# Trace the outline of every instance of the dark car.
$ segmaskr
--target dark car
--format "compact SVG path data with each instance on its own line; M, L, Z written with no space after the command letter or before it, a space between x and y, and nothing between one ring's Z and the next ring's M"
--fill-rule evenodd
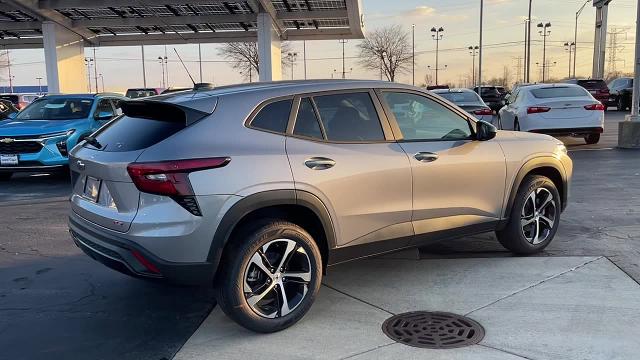
M609 103L610 97L610 92L608 87L604 80L598 79L570 79L565 81L565 83L575 84L580 86L584 88L590 92L595 99L601 102L605 106L605 110Z
M618 111L624 111L631 107L632 103L633 85L633 78L623 77L614 80L610 82L608 86L610 90L609 100L607 104L609 106L613 106L617 107Z
M486 85L488 86L481 86L481 93L478 87L474 87L473 90L480 95L482 99L491 109L495 111L499 111L504 105L504 96L500 92L496 86Z
M127 98L134 99L147 97L152 96L160 95L166 89L160 88L131 88L126 91L125 95Z

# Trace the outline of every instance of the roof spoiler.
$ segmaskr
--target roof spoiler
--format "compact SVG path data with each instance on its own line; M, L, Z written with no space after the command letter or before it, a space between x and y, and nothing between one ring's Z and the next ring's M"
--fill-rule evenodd
M188 126L211 114L215 108L215 100L211 111L201 111L204 109L193 108L188 106L188 102L183 104L179 104L160 101L155 101L151 100L135 100L123 101L121 105L124 115L131 117L142 118L160 121L175 122L181 122Z

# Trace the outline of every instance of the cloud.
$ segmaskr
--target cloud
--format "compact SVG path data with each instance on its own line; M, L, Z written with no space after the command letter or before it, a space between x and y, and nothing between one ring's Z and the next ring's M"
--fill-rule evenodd
M415 8L404 12L403 14L404 16L413 17L428 17L432 16L436 14L436 9L433 8L428 6L419 6Z

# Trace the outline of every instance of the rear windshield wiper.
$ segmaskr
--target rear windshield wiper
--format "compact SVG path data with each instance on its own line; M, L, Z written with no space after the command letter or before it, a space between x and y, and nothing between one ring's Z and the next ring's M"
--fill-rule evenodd
M88 144L89 144L98 149L102 149L102 146L97 139L91 136L88 136L84 138L84 141Z

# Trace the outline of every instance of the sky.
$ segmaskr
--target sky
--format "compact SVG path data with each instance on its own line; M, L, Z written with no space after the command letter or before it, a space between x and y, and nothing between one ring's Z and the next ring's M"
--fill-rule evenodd
M459 83L472 73L472 57L466 48L479 43L479 14L480 0L361 0L366 32L397 23L410 35L414 23L416 42L416 84L422 84L426 74L434 75L428 66L435 68L435 44L429 32L432 27L443 27L445 31L440 46L440 68L447 64L447 69L439 73L440 83ZM528 5L528 0L485 0L483 78L501 77L507 67L514 83L519 72L518 59L524 55L524 26ZM550 76L556 78L567 77L569 70L569 54L562 44L573 41L576 12L586 0L533 0L533 23L552 22L551 35L547 39L547 59L556 65L550 68ZM123 92L130 87L141 87L143 82L140 47L103 47L96 50L98 72L103 74L105 91ZM632 72L635 30L636 0L613 0L609 8L609 31L618 31L618 55L616 65L619 71ZM307 41L307 78L329 78L342 76L342 45L337 41ZM45 77L44 54L41 49L10 51L14 85L37 85L37 77ZM219 44L202 44L203 68L203 81L221 85L243 82L242 77L233 70L219 53ZM577 76L587 76L591 74L595 17L595 9L589 3L578 21ZM191 83L173 51L174 46L181 55L194 77L199 81L198 48L196 44L170 46L167 48L169 60L168 70L170 87L188 87ZM347 78L372 79L379 78L379 72L363 70L358 64L358 40L349 40L345 47ZM161 86L161 66L156 59L164 54L164 46L145 46L148 87ZM540 71L535 63L542 64L543 46L535 25L532 29L532 81L539 81ZM293 78L303 79L302 42L292 42L292 50L300 54L293 69ZM412 83L411 72L399 75L398 82ZM8 78L5 70L0 75L0 86L7 86ZM291 69L284 69L283 79L291 79ZM87 56L93 56L93 48L86 47Z

